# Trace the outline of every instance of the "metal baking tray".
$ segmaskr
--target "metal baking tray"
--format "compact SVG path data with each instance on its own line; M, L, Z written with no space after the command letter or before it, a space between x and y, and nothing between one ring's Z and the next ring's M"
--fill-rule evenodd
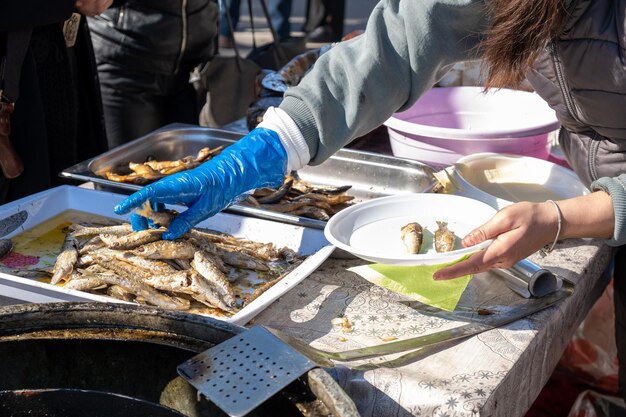
M334 186L351 185L352 187L347 193L355 197L354 203L383 196L407 193L429 192L436 182L431 167L416 161L368 152L345 149L341 149L322 164L315 166L307 166L298 171L300 178L313 184ZM61 172L61 177L82 181L92 181L96 189L128 193L141 189L141 185L116 182L100 177L94 173L101 170L118 168L132 162L143 162L149 157L165 160L177 159L194 153L206 146L213 147L233 144L245 134L190 125L172 124L93 158L75 165ZM228 212L308 227L323 229L327 222L319 220L235 204L227 208Z

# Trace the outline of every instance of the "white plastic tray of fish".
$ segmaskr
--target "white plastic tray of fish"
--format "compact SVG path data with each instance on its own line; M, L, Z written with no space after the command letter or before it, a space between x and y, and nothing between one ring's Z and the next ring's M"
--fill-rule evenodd
M11 242L13 249L7 253L0 253L0 295L25 302L91 301L112 302L125 302L111 297L50 284L50 278L43 277L42 271L50 272L59 254L69 224L102 224L103 219L112 222L127 222L127 216L116 216L111 209L126 196L118 194L66 185L58 187L0 206L0 242ZM282 278L270 280L261 273L237 269L237 282L244 282L248 288L238 288L238 293L248 295L262 287L264 283L271 283L246 304L241 305L230 315L211 309L191 311L212 316L231 323L243 325L310 274L326 260L334 248L324 237L323 231L261 219L225 213L220 213L198 224L198 230L213 230L251 241L271 244L275 247L293 251L300 261L285 269ZM178 207L179 212L185 208Z

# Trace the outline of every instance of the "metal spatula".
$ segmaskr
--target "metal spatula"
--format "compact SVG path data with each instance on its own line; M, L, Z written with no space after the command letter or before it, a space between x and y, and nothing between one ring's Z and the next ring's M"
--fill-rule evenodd
M323 359L318 364L277 337L264 327L256 326L201 353L177 367L179 374L230 416L239 417L247 414L295 380L316 366L334 366L330 362Z

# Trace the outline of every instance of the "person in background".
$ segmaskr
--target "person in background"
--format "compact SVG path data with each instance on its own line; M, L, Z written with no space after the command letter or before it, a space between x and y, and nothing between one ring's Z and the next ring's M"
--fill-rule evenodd
M268 0L268 10L272 25L278 36L281 41L285 40L291 36L291 28L289 20L292 8L292 0ZM240 18L241 0L222 0L220 16L220 29L219 46L223 48L233 48L230 33L227 16L227 10L230 15L233 30L236 30Z
M307 5L306 20L303 29L306 34L307 41L323 43L336 42L342 39L344 27L345 0L307 0Z
M100 14L111 4L111 0L22 0L0 2L0 40L2 107L0 137L0 203L8 202L61 184L58 173L68 167L105 151L107 147L97 75L89 31L84 17Z
M115 0L112 7L100 15L89 18L101 87L109 148L113 148L174 122L197 124L199 112L196 93L189 81L190 72L196 66L204 63L214 55L216 48L219 9L215 0Z
M172 221L164 238L177 238L202 220L212 216L250 190L265 186L278 186L286 173L309 164L320 164L343 146L380 125L394 113L408 109L455 63L475 59L484 59L486 88L515 87L526 78L555 111L562 125L559 140L570 165L592 193L575 198L537 203L521 202L507 207L463 239L464 245L472 245L487 239L495 239L489 247L466 260L435 272L434 279L448 279L497 267L508 267L559 239L600 238L617 249L614 274L616 325L621 393L626 398L626 238L626 69L623 59L623 46L626 42L626 0L427 0L423 1L383 0L374 8L363 36L338 44L318 59L312 69L298 85L287 90L280 107L268 109L260 126L216 157L195 169L168 177L146 187L125 199L114 209L118 214L127 212L149 200L153 203L182 203L189 207Z

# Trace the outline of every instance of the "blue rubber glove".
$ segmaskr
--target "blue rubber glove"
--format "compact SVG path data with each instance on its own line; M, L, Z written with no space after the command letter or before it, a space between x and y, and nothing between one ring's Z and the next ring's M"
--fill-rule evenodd
M229 146L218 155L195 169L171 175L145 187L123 200L114 210L116 214L124 214L140 206L149 199L151 203L184 204L189 208L177 216L170 224L167 232L163 234L163 239L176 239L188 231L198 223L214 215L236 200L240 195L255 188L266 187L276 187L284 180L287 164L287 155L276 132L263 128L257 128L234 144ZM143 227L142 222L135 219L134 226Z
M130 222L131 226L134 231L144 230L150 228L157 229L161 226L153 222L154 221L143 216L135 213L130 213ZM153 211L157 212L165 210L165 205L162 203L150 203Z

